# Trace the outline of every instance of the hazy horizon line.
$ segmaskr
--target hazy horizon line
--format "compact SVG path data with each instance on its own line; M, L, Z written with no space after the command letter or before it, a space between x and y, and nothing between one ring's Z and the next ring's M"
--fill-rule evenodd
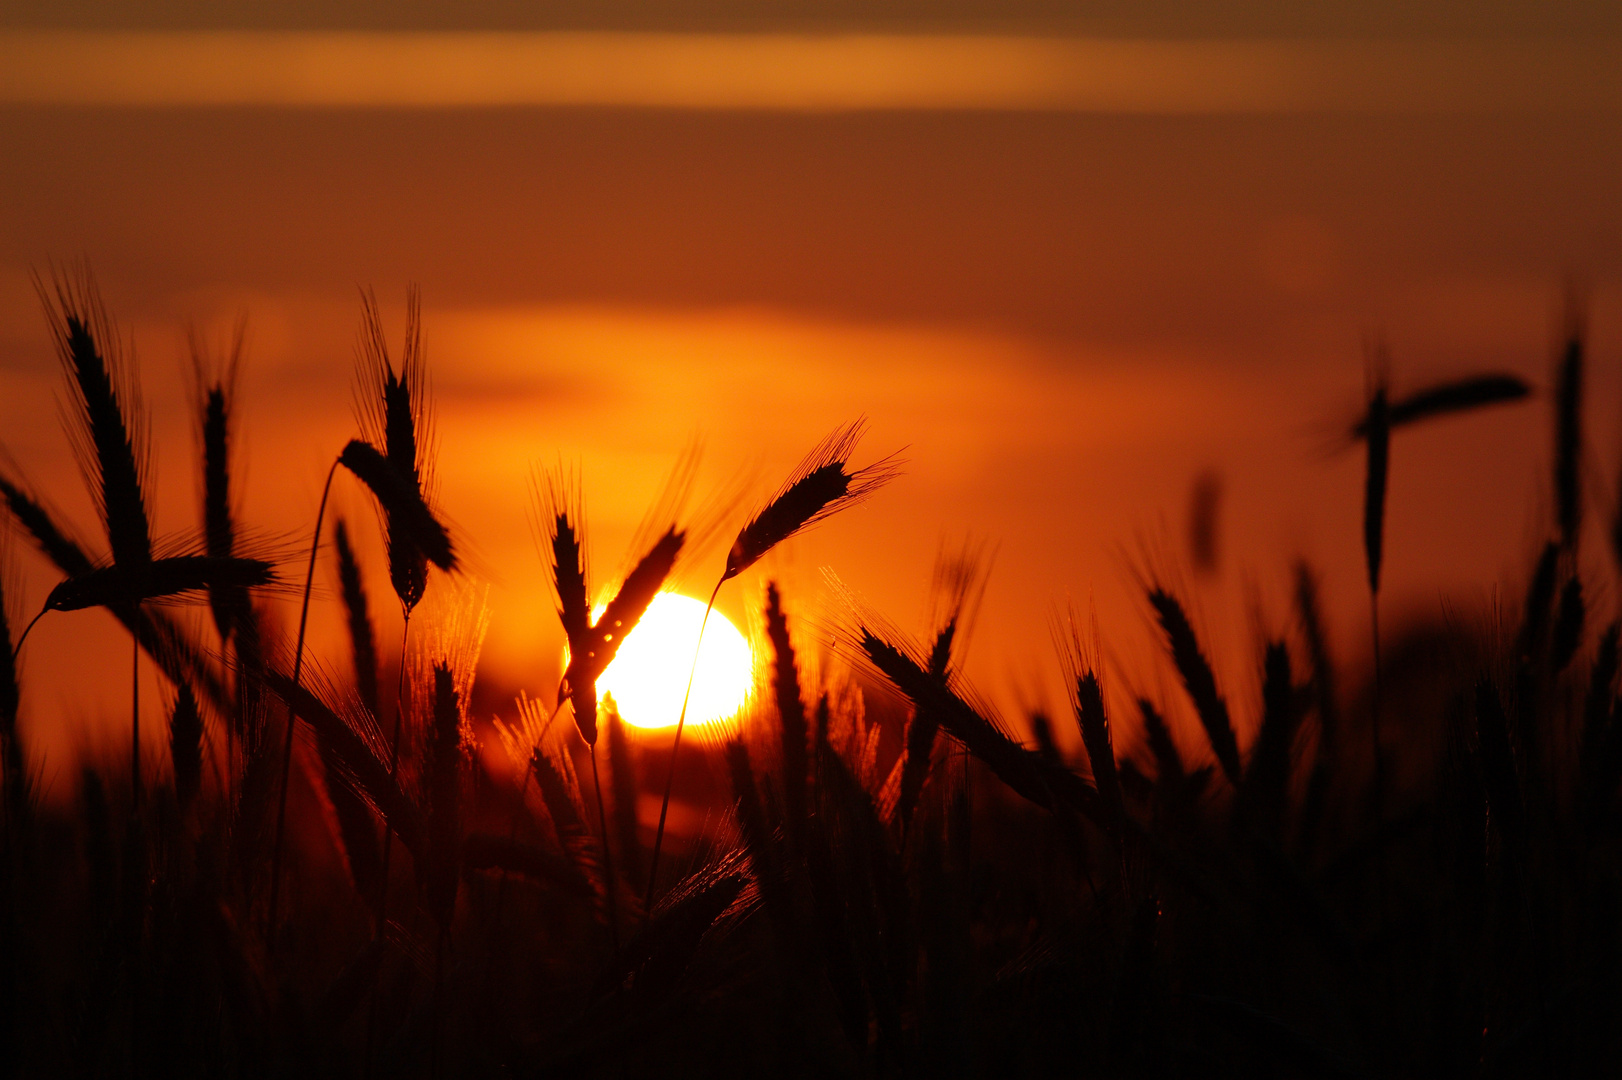
M1137 115L1610 113L1622 111L1622 39L1466 40L1160 40L1000 35L835 33L229 31L0 31L0 106L366 108L590 107L783 112L916 111L1023 111Z

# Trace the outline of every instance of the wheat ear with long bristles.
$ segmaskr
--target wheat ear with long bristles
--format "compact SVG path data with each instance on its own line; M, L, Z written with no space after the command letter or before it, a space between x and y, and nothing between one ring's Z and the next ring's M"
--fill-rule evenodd
M892 455L854 472L848 471L848 461L865 429L865 420L859 419L829 434L800 464L769 502L743 526L729 551L723 572L707 602L677 723L651 858L644 910L651 911L671 792L692 687L708 617L723 584L758 562L779 543L848 506L864 500L899 473L900 464Z

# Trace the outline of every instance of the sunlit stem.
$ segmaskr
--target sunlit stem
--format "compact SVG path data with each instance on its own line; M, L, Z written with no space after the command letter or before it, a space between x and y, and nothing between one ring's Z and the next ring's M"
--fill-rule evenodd
M290 703L287 712L280 790L271 868L271 889L267 921L267 938L274 943L280 884L280 865L283 846L294 728L296 719ZM292 677L295 688L299 685L314 571L327 502L339 460L335 459L326 477L318 509L308 563L305 587L303 592Z
M620 943L616 891L616 883L612 853L609 839L594 742L588 746L591 763L595 794L599 817L600 833L604 859L606 896L611 935L614 952L618 953Z
M714 589L705 610L676 729L650 864L649 879L644 902L644 919L651 917L660 855L680 744L693 683L707 621L721 587L727 579L724 575Z

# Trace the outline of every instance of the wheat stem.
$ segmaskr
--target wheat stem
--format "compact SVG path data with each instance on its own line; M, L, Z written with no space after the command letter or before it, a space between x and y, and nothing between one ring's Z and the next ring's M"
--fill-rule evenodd
M703 619L677 724L655 838L650 861L649 879L644 902L644 919L651 913L658 868L678 753L691 691L707 621L720 589L727 578L723 577L717 584L707 605Z
M619 925L617 908L616 885L611 845L609 839L594 743L588 747L591 764L595 796L599 815L600 834L604 860L605 888L613 951L618 954L620 946Z
M295 717L291 707L287 709L286 730L282 759L281 781L271 868L271 890L267 922L267 936L273 947L280 888L280 866L283 847ZM295 687L299 683L315 565L323 522L333 480L339 461L335 460L329 470L324 484L313 534L301 607L292 677Z

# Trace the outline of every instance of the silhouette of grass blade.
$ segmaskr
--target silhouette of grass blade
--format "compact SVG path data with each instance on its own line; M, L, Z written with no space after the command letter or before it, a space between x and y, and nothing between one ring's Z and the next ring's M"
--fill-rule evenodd
M397 523L429 560L447 572L456 570L457 562L448 533L429 508L418 490L370 443L357 439L349 441L340 456L340 463L368 487L383 507L392 526Z
M626 881L639 881L644 873L637 808L638 786L634 750L626 723L615 706L603 710L606 721L613 807L614 829L619 849L619 865Z
M71 611L96 606L112 608L127 607L147 601L217 588L251 588L275 583L272 565L261 560L241 558L219 558L192 555L160 559L144 564L117 563L62 582L47 596L46 606L48 610Z
M13 649L13 641L5 604L3 560L0 560L0 784L4 784L3 803L9 828L21 819L27 803L27 775L18 728L20 704L20 687Z
M1155 759L1157 771L1157 781L1171 790L1180 791L1187 779L1186 768L1168 727L1156 708L1147 699L1139 699L1137 703L1142 720L1146 740Z
M190 688L184 684L179 687L169 723L170 746L176 798L183 812L192 804L199 790L201 778L201 744L203 732L201 717L195 697Z
M316 742L318 754L322 764L322 777L337 825L338 837L356 894L375 912L382 869L382 857L373 811L367 800L354 790L354 784L331 740L318 734Z
M792 907L775 853L775 839L760 798L746 744L741 739L729 739L724 745L724 756L733 793L735 815L749 863L772 923L785 942L792 940L794 921Z
M269 689L286 703L293 714L311 726L318 739L328 743L338 765L406 847L414 853L419 852L423 829L421 814L391 773L388 766L360 734L310 690L277 671L268 670L265 677Z
M1383 531L1388 480L1390 427L1386 388L1382 384L1376 390L1369 404L1365 432L1367 447L1363 532L1367 571L1371 594L1378 595L1383 553Z
M1543 548L1528 587L1517 643L1518 657L1528 659L1541 655L1546 645L1557 579L1560 545L1551 541Z
M1314 759L1301 813L1301 832L1308 838L1314 838L1323 815L1329 784L1338 760L1339 715L1335 673L1319 603L1318 580L1305 561L1296 565L1295 604L1311 667L1311 686L1318 727Z
M749 568L779 543L846 507L862 501L897 474L899 464L888 457L855 472L847 471L849 458L865 427L860 419L832 433L808 455L770 502L741 529L729 553L722 580L728 580Z
M341 519L335 524L335 543L342 596L353 655L357 688L362 702L374 716L379 715L379 689L378 658L375 634L360 568L351 544L345 522Z
M1226 704L1218 692L1213 672L1200 647L1198 639L1180 603L1166 591L1157 588L1150 590L1149 599L1166 637L1171 656L1219 763L1230 782L1238 787L1242 772L1237 743Z
M1279 839L1284 820L1291 748L1300 719L1288 650L1281 641L1266 646L1264 659L1263 702L1263 720L1240 791L1238 812L1241 819L1275 842Z
M940 725L987 765L998 778L1027 800L1044 809L1053 809L1056 798L1107 827L1096 789L1074 774L1016 743L904 653L865 628L858 629L857 642L873 665L922 711L931 710L939 719Z

